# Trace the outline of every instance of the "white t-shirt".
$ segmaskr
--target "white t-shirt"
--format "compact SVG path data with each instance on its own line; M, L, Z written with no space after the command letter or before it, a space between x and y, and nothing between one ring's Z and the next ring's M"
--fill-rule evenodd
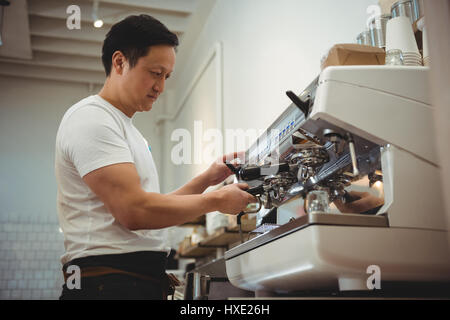
M134 126L131 119L118 109L96 94L82 100L68 109L63 118L57 133L55 159L55 173L58 187L57 198L57 206L59 222L65 238L65 254L60 258L63 264L73 259L92 255L113 254L141 251L164 251L169 252L170 248L167 244L167 229L131 231L120 224L108 210L103 203L81 178L89 172L108 165L119 163L134 163L140 178L140 182L143 189L148 192L160 192L157 171L147 141Z

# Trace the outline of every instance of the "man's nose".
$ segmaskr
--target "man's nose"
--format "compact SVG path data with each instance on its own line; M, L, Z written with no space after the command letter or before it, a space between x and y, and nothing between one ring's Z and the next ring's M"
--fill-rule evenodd
M157 92L162 93L164 91L165 83L165 79L161 79L157 81L156 81L153 87L153 90Z

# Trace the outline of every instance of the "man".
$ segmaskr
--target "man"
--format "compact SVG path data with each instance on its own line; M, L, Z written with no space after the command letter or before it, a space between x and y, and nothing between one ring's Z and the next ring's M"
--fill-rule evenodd
M99 94L88 97L73 105L63 117L56 137L55 172L58 185L58 196L57 200L59 221L65 237L65 254L61 257L65 278L70 277L69 266L75 266L81 269L81 289L71 288L64 284L61 299L163 299L167 289L165 271L166 258L169 249L166 244L166 228L184 223L214 210L235 215L256 199L245 191L247 184L234 184L206 194L202 194L207 187L218 184L232 173L223 163L214 163L203 173L171 194L159 194L158 175L147 142L133 124L132 117L137 112L150 111L153 104L164 90L166 80L170 77L175 65L175 48L178 44L178 38L161 23L148 15L129 16L111 28L104 41L102 58L107 78Z

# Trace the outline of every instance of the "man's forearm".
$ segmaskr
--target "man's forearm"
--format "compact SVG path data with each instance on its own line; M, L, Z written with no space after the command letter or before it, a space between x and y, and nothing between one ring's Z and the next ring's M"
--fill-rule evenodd
M200 194L204 192L210 185L209 179L207 177L205 173L202 173L191 180L180 188L169 194L172 195L189 195Z
M217 202L220 201L220 195L216 192L211 192L206 194L192 195L176 195L172 194L166 195L154 193L146 193L145 197L135 204L129 212L129 218L127 227L132 230L149 229L158 229L181 224L191 221L200 216L217 209Z

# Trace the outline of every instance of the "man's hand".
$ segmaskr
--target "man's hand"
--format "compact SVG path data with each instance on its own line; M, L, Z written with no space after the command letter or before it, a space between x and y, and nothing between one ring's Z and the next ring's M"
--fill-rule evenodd
M230 163L236 159L243 159L245 152L235 152L223 156L223 157L218 158L215 162L211 164L209 168L203 173L209 182L209 186L217 185L223 181L228 177L234 173L225 165L225 162Z
M199 175L195 177L185 185L171 193L172 194L177 195L200 194L204 192L208 187L216 185L222 182L228 177L233 174L231 170L225 165L225 162L229 163L238 158L243 160L245 156L245 152L234 152L219 158L213 163L212 163L208 169Z
M248 204L253 203L257 201L255 197L249 193L243 190L249 189L247 183L239 183L235 184L228 185L216 191L218 202L217 200L218 211L228 214L238 214L246 208Z
M356 200L349 203L344 203L339 200L335 200L334 202L339 211L345 213L361 213L369 210L375 208L384 204L384 199L382 198L376 197L371 194L367 192L363 192L351 191L349 193L350 197L355 198L360 198Z

